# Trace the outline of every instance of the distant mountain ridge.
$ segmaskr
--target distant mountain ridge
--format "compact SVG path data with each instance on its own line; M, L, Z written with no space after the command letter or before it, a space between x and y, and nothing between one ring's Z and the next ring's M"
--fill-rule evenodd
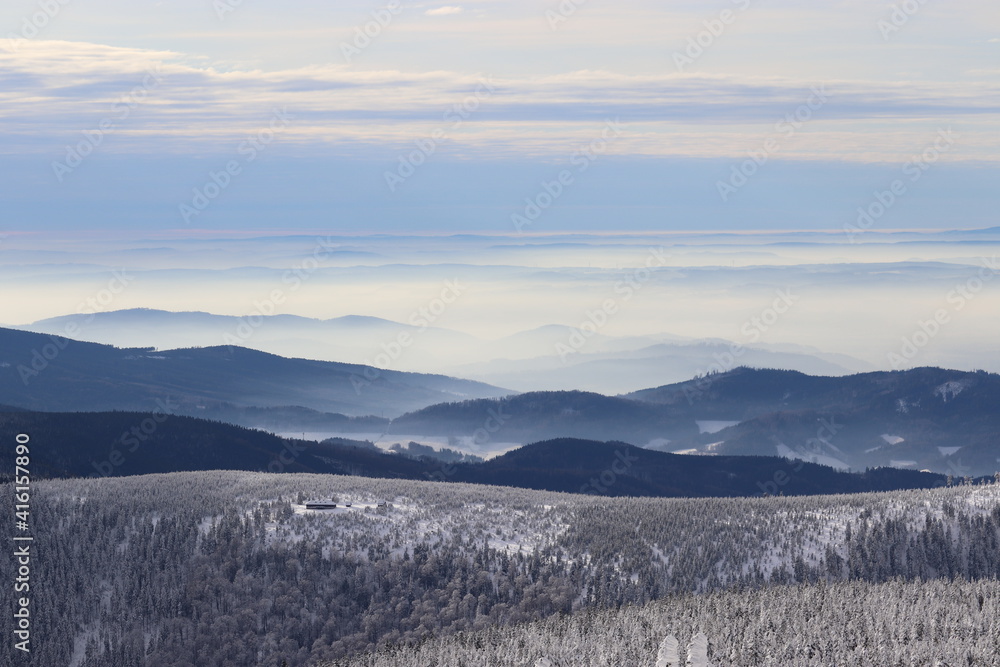
M162 350L234 344L287 357L384 366L391 360L393 368L412 372L443 373L522 391L551 390L586 390L609 394L631 391L657 383L686 380L714 364L718 354L725 354L733 343L716 339L694 339L668 334L617 337L600 334L588 336L586 346L567 354L559 354L571 339L582 334L573 326L550 324L490 340L438 326L434 320L415 313L407 323L361 315L349 315L326 320L282 314L237 316L217 315L200 311L176 312L141 308L48 318L14 328L123 347L154 346ZM746 346L741 360L749 365L794 369L813 374L836 375L872 369L870 364L845 355L826 354L819 350L800 346L759 344ZM407 341L405 353L383 356L402 336Z
M674 438L695 436L698 432L695 422L685 415L664 410L659 406L619 397L611 397L591 392L573 391L533 392L492 399L478 399L431 406L394 419L388 433L413 433L456 437L467 436L485 428L483 424L492 418L495 422L492 432L497 439L528 443L540 439L568 437L627 441L640 444L668 435Z
M0 329L0 403L47 411L151 410L169 401L177 412L212 416L212 411L234 406L268 408L297 406L322 413L339 413L349 416L383 415L392 416L446 400L506 395L509 391L478 382L428 374L416 374L357 365L286 358L236 346L225 346L158 351L148 348L127 349L10 329Z
M933 368L867 373L842 377L814 377L791 371L739 368L727 372L628 394L628 398L660 406L666 410L698 415L698 419L735 422L727 427L684 443L697 451L725 454L784 454L857 468L876 465L892 465L930 469L960 476L991 474L1000 469L1000 375L983 372L968 372Z

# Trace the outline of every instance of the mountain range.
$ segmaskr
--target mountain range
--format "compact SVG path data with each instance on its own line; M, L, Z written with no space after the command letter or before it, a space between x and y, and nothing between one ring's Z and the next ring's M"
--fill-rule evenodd
M828 465L845 471L887 466L939 472L961 477L991 475L1000 469L1000 375L930 368L820 378L792 371L740 368L612 398L585 392L534 392L502 398L473 400L433 406L394 419L388 433L422 433L449 437L451 442L474 448L477 439L527 443L533 438L584 437L621 440L649 448L694 455L775 455ZM500 417L491 433L484 425L492 414Z
M626 392L668 382L685 380L716 365L734 343L719 339L694 339L668 334L633 336L612 336L601 333L583 335L579 327L549 325L490 340L415 320L415 324L364 316L347 316L324 320L288 315L224 316L201 312L172 312L148 309L131 309L50 318L14 328L124 347L149 346L166 349L236 345L283 356L371 365L415 372L443 373L522 391L541 390L584 390L610 394ZM809 346L756 344L742 346L741 362L753 366L791 369L812 374L837 375L872 369L870 364L847 355L825 353ZM408 343L399 347L400 338Z
M780 370L743 367L617 396L579 391L513 393L491 385L439 375L407 373L339 363L287 358L235 346L158 351L146 348L122 349L22 331L0 329L0 404L38 411L60 412L126 410L201 417L284 434L308 433L317 441L332 436L376 443L382 449L414 442L489 457L531 443L562 438L614 441L665 452L709 456L781 456L848 470L885 467L932 471L959 477L991 475L1000 469L1000 375L930 368L829 377Z
M227 470L345 474L373 477L461 482L608 496L701 497L772 495L808 495L941 487L948 482L944 475L884 468L863 473L847 473L817 464L790 461L776 456L685 456L639 448L625 443L566 438L534 443L482 463L451 463L428 457L410 457L375 449L371 443L339 439L317 442L280 438L269 433L187 417L135 412L53 413L18 411L0 412L1 452L14 457L15 433L31 433L33 474L37 477L112 477L186 471Z
M960 476L993 474L1000 467L1000 375L982 371L968 372L931 368L869 373L839 378L815 377L795 372L741 368L728 372L629 394L630 398L673 410L698 414L702 420L716 420L723 428L684 442L693 452L727 454L780 454L852 469L883 465L928 469Z
M437 375L400 372L359 365L286 358L237 346L222 346L159 351L149 348L122 348L9 329L0 329L0 403L46 411L157 410L208 417L220 417L251 407L280 413L290 406L315 412L311 417L318 420L383 415L387 417L448 400L506 395L509 391L478 382ZM255 425L269 416L261 414L246 425Z

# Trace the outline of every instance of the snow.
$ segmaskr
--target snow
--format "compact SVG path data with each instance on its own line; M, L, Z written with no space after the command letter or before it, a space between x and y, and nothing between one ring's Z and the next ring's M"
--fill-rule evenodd
M331 438L340 438L370 442L383 451L389 452L393 444L405 445L411 442L430 447L437 452L445 448L462 453L475 455L487 460L506 453L525 444L521 442L506 442L489 440L481 443L473 436L433 436L414 434L391 434L372 432L351 432L307 431L303 432L278 431L274 434L284 438L304 439L319 442Z
M900 468L909 467L916 465L917 463L916 461L908 460L894 460L890 460L890 467Z
M958 396L967 386L966 382L954 381L950 381L938 386L934 391L935 395L941 396L943 401L946 402Z
M293 513L298 514L321 514L328 515L341 514L360 511L367 509L378 509L378 503L368 502L352 503L349 508L344 504L352 501L348 500L341 500L337 502L338 507L334 509L307 509L304 505L292 504ZM314 502L327 502L322 500Z
M713 434L732 426L734 426L740 423L739 421L704 420L695 420L701 434Z
M91 623L88 627L81 630L73 637L73 652L67 667L79 667L83 662L86 657L86 647L89 640L96 639L99 635L100 623Z
M955 446L953 447L937 447L942 456L950 456L954 454L963 448L960 446Z
M880 436L887 444L892 445L896 445L901 443L905 441L904 438L894 435L884 434Z

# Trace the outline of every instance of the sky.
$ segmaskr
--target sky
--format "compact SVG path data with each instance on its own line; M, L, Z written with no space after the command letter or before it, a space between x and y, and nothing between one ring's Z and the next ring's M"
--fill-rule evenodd
M876 205L881 228L970 229L996 226L997 163L1000 158L1000 6L975 0L920 2L737 0L642 2L484 0L460 3L226 0L35 0L7 0L0 13L0 232L101 230L117 233L323 230L338 233L479 233L498 234L620 231L839 229Z

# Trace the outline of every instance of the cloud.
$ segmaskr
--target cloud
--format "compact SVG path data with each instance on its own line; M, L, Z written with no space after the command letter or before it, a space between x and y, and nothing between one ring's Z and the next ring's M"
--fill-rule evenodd
M70 42L30 40L11 52L0 51L0 143L6 152L29 151L46 144L60 146L98 124L155 69L160 82L146 91L138 109L116 126L116 151L192 152L234 142L259 129L276 107L286 107L296 120L283 135L283 142L312 148L354 150L365 145L404 147L438 129L448 136L442 144L454 150L564 158L591 140L608 119L620 118L630 129L610 150L628 155L742 156L773 134L776 122L802 108L818 82L784 77L757 77L675 73L634 75L598 70L583 70L548 76L499 78L446 71L406 72L392 70L364 71L341 65L312 66L285 70L219 69L179 53ZM976 152L963 157L998 161L1000 154L995 128L1000 111L1000 89L987 76L981 81L899 83L841 80L822 83L830 102L812 112L804 130L783 143L782 156L859 161L895 161L923 147L938 127L958 123L963 146Z
M438 8L427 10L424 14L431 16L438 16L458 14L462 12L462 7L458 6L443 6Z

